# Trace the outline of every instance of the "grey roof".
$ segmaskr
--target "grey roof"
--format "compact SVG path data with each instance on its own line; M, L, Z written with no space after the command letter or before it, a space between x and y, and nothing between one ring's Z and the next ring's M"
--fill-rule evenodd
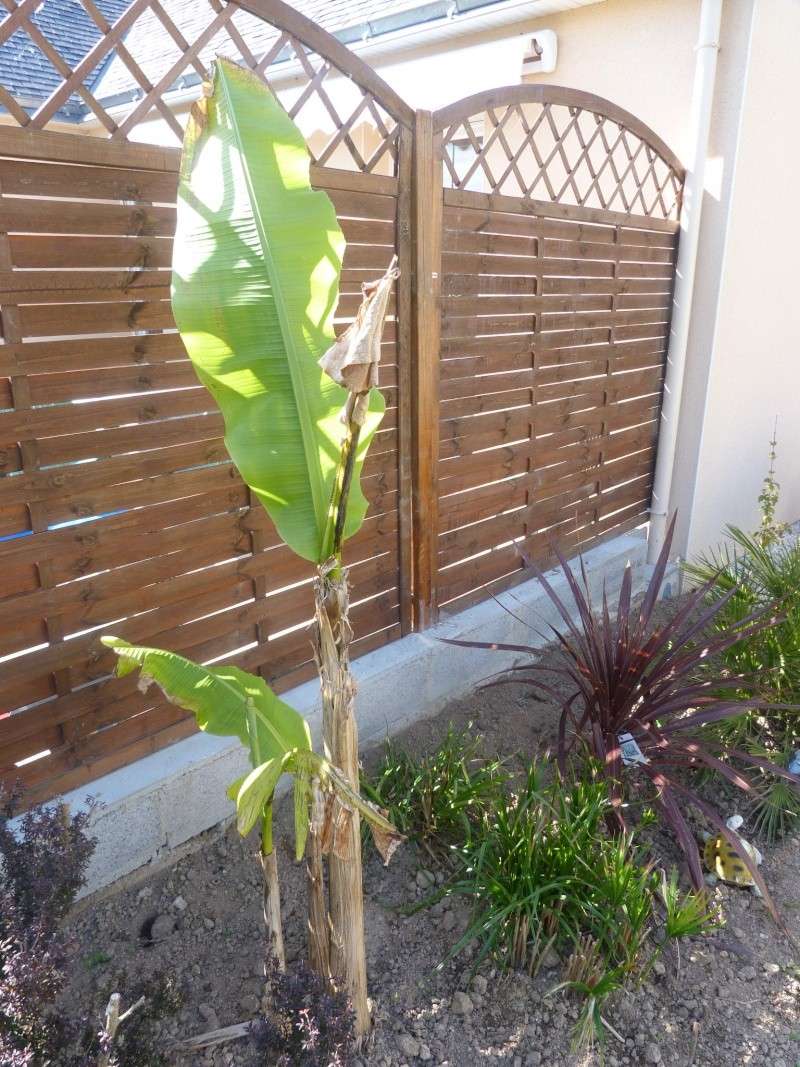
M440 19L444 19L453 13L491 6L504 0L295 0L293 7L347 44ZM61 76L23 30L18 30L0 48L0 82L30 111L61 82ZM32 19L72 69L101 36L78 0L44 0ZM124 36L125 45L149 80L157 84L181 57L175 39L152 9L148 7ZM141 88L119 56L113 53L85 80L85 84L106 107L141 95ZM214 18L214 11L206 0L162 0L161 6L184 39L192 43ZM277 35L274 27L240 9L232 19L251 52L260 56ZM235 57L237 52L224 28L200 51L199 59L206 65L218 51ZM131 0L94 0L111 24L127 9ZM58 116L78 122L89 110L79 96L74 95ZM168 88L188 87L200 81L197 74L189 64ZM277 60L292 58L288 51Z
M24 29L18 29L0 47L0 83L25 106L30 109L50 95L62 82L62 76ZM101 32L89 16L79 0L44 0L30 20L58 53L70 69L74 69L100 38ZM97 8L110 23L116 21L129 4L129 0L95 0ZM85 111L85 105L79 96L74 96L62 109L59 118L79 118ZM90 91L105 71L107 61L94 70L84 83Z

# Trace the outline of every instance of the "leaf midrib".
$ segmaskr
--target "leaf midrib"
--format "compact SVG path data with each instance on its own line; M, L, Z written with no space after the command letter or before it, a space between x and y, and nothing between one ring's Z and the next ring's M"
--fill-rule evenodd
M223 64L218 62L218 69L246 183L264 259L266 263L284 344L289 358L287 359L295 402L301 426L301 434L317 529L317 552L318 556L326 524L328 507L324 497L324 482L318 449L316 445L312 418L299 366L299 356L288 327L288 319L283 292L256 196L248 162L235 113Z

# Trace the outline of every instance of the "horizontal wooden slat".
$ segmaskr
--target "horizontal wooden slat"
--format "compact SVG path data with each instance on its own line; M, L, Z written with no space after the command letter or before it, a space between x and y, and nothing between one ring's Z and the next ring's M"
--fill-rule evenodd
M0 774L23 778L31 799L44 798L178 739L195 729L182 710L139 694L127 679L107 679L112 662L97 640L108 629L208 659L247 646L239 661L278 680L299 677L313 667L306 628L312 610L311 567L284 548L261 507L249 508L249 495L224 452L222 417L196 377L173 325L169 293L179 153L88 146L86 166L73 162L74 152L56 158L0 159L0 232L7 232L11 269L0 270L0 306L15 309L11 342L0 346L0 410L1 465L7 474L0 509L0 534L23 534L1 543L0 618ZM397 327L392 293L382 348L381 384L389 407L361 477L371 514L347 547L353 582L354 655L399 633L399 556L397 438ZM313 166L312 183L328 190L348 242L334 327L340 334L360 306L362 283L374 279L394 255L398 179ZM9 380L25 382L15 410ZM44 749L50 754L16 767ZM34 157L36 144L19 141ZM131 168L131 153L144 163ZM51 640L50 624L63 639Z
M678 228L607 211L564 208L501 196L445 190L441 340L439 503L439 598L442 605L464 606L521 579L521 547L541 563L551 558L553 537L568 551L579 550L645 517L653 468Z
M608 224L632 227L633 219L631 215L622 212L535 200L497 194L446 188L443 193L445 206L460 207L525 216L537 216L598 224ZM677 233L679 226L678 222L641 216L641 228L671 234Z

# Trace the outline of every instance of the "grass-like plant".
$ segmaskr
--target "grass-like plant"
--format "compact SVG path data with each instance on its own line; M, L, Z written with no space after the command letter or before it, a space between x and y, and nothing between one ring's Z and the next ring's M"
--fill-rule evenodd
M402 834L414 837L432 853L438 846L467 841L480 817L503 801L509 777L499 759L484 759L480 753L481 740L471 733L471 724L457 731L451 723L443 740L433 752L418 759L387 738L383 755L374 773L361 778L361 791L374 803L387 810L389 819Z
M664 928L667 937L671 939L680 939L699 935L708 931L719 924L718 916L710 903L707 890L692 890L684 893L680 888L678 871L673 868L669 877L662 871L659 893L664 906L665 914Z
M782 540L766 539L761 532L750 536L737 527L728 527L729 543L683 567L691 580L706 587L705 602L719 607L712 624L715 632L729 632L741 626L752 613L775 605L782 615L773 625L747 635L720 652L722 661L732 674L740 677L741 692L787 704L800 703L800 539L787 537ZM796 708L757 706L731 720L709 727L711 738L732 748L746 749L748 754L786 766L800 744L800 717ZM757 830L770 840L780 837L800 819L800 791L793 784L761 775L755 786L753 808Z
M653 785L653 806L673 832L687 859L691 878L697 890L704 885L698 845L684 812L688 804L699 810L741 856L776 920L777 914L760 873L720 813L693 788L685 772L700 768L708 769L753 796L754 783L732 763L733 759L800 786L800 777L751 752L726 747L720 739L702 740L700 729L771 705L741 696L744 679L724 666L714 667L716 660L732 647L781 623L778 614L762 606L740 618L735 625L705 636L736 593L733 588L709 605L706 601L716 579L711 578L689 594L666 621L657 621L654 615L669 558L675 521L673 517L661 552L639 607L632 604L632 570L626 566L616 607L613 612L604 589L598 606L593 603L588 577L581 561L579 580L563 556L555 550L576 607L573 615L542 572L532 566L564 624L554 628L558 664L536 664L536 649L525 646L470 642L454 642L479 647L531 653L531 661L516 666L502 681L523 682L556 700L561 708L558 727L558 762L563 771L570 753L588 751L601 767L612 808L608 822L625 831L624 804L627 783L633 775ZM566 695L543 679L542 674L555 674L566 687Z
M480 830L457 852L462 869L444 893L466 897L472 904L471 921L450 955L460 952L474 939L479 945L475 966L491 955L500 966L536 973L549 948L560 948L569 959L564 984L584 995L585 1038L601 1023L600 1008L604 1000L639 969L652 919L656 873L633 849L629 835L608 835L606 820L613 808L600 773L567 783L558 772L546 783L542 767L533 763L522 787L506 804L485 815Z

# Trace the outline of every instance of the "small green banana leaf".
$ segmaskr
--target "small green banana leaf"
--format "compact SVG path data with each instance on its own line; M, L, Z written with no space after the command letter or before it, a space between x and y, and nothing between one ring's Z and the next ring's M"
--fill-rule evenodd
M335 339L332 327L345 241L328 194L310 188L308 152L302 135L263 82L255 75L222 58L216 60L212 87L193 112L186 129L179 187L173 262L172 303L176 323L201 382L210 390L224 417L226 446L239 472L266 509L284 542L301 557L317 563L325 562L332 492L345 429L340 418L348 393L325 374L317 363ZM359 483L361 465L386 407L380 393L373 388L360 438L343 537L356 533L368 507Z
M367 819L386 863L402 838L380 810L355 791L340 771L312 750L308 722L294 709L278 698L262 679L232 666L205 667L165 650L136 646L114 636L103 636L102 643L118 655L117 675L121 677L139 669L142 688L155 682L171 702L194 713L201 729L214 734L237 737L248 747L253 771L233 783L226 792L237 805L237 825L244 836L261 820L266 852L272 850L272 807L275 789L282 773L291 773L295 780L294 802L297 858L302 858L309 829L312 778L316 778L324 792L333 793L347 810L357 811Z
M232 666L204 667L171 652L132 645L119 638L105 635L101 641L118 655L117 674L123 676L137 669L141 670L141 685L155 682L171 702L194 713L200 729L213 734L238 737L249 750L254 768L271 759L283 759L290 750L311 750L310 732L306 721L297 711L277 697L262 679Z

